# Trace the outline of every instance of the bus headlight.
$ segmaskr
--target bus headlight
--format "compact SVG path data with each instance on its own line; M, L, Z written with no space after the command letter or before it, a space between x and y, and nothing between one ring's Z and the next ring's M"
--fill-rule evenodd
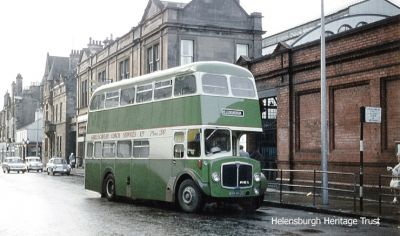
M219 182L220 180L220 176L218 172L216 172L212 173L212 177L211 175L213 181L215 182Z
M260 182L261 178L259 173L255 173L254 176L255 183L256 182Z

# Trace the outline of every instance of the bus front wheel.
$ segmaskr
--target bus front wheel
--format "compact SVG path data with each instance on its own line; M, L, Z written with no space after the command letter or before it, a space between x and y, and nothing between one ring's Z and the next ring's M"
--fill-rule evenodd
M108 174L106 178L105 179L104 184L104 188L103 192L104 192L106 198L110 201L114 201L115 199L115 180L113 174Z
M203 205L203 197L201 191L194 181L190 179L186 179L180 184L178 192L178 202L181 209L186 212L191 213L199 211Z

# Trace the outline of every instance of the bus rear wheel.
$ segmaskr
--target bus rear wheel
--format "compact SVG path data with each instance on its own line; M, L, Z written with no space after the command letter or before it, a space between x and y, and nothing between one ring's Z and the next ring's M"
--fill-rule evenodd
M113 174L108 174L106 178L105 179L103 186L103 191L106 198L110 201L114 201L116 196L115 195L115 180Z
M203 204L203 198L201 190L199 188L194 181L190 179L186 179L180 184L178 192L178 202L181 209L186 212L191 213L199 211L202 208Z

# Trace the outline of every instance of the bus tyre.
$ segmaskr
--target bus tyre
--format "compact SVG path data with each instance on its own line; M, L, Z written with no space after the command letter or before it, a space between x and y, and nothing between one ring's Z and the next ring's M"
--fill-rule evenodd
M186 179L180 184L178 192L178 202L181 209L186 212L191 213L199 211L202 208L203 204L203 198L202 193L199 188L194 181L190 179Z
M116 197L115 194L115 180L113 174L108 174L106 178L105 179L103 186L104 190L103 191L105 195L106 198L110 201L114 201Z

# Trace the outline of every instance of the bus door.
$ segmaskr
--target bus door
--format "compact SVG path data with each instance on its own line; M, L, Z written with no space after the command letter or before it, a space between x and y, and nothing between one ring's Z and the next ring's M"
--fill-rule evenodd
M186 147L185 146L186 134L185 136L186 131L182 130L178 130L174 132L173 149L173 157L171 161L171 175L172 177L176 177L178 173L179 173L183 170L185 166L184 161Z
M115 168L114 173L115 171L116 191L117 195L119 196L132 197L131 188L132 183L131 168L131 164L132 160L131 155L131 151L132 145L131 140L119 140L116 144L116 151Z

